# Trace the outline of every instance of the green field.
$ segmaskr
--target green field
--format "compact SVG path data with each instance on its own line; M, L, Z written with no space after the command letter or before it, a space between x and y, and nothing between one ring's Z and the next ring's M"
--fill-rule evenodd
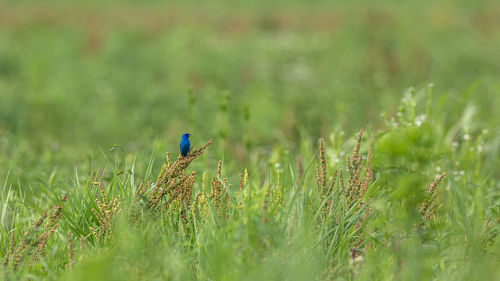
M0 276L1 280L465 280L500 280L500 77L500 1L262 1L198 3L194 1L43 1L0 1ZM193 149L185 159L178 158L180 136L189 132Z

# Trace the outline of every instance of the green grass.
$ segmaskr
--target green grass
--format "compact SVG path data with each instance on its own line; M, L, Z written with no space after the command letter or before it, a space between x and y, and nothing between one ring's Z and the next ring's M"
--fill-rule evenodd
M499 279L500 159L499 111L500 61L496 59L500 43L500 5L490 1L452 1L391 3L387 1L307 4L299 1L207 4L183 3L91 2L67 4L53 0L43 5L31 1L15 2L0 2L0 242L1 278L7 280L494 280ZM186 132L192 133L191 142L196 149L212 138L213 143L177 175L161 176L166 152L176 161L180 136ZM152 185L137 194L142 182L162 182L160 190L194 172L194 177L171 189L155 205ZM115 199L118 209L105 212L101 203ZM40 226L32 226L43 213L47 216ZM361 155L359 173L352 155ZM106 201L94 183L102 182ZM365 131L359 143L356 136L363 126ZM444 172L444 178L438 183L433 181Z

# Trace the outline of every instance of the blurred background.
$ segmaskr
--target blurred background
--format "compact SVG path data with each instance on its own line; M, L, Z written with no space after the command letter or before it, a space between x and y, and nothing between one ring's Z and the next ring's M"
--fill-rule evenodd
M35 167L49 171L55 167L86 166L96 154L107 154L114 147L127 152L149 156L153 147L162 156L165 151L177 152L181 133L192 133L191 143L196 147L212 137L218 144L217 159L229 154L236 163L249 157L248 151L266 155L276 146L296 152L301 139L315 140L337 130L352 134L364 126L376 128L383 125L382 115L395 113L405 88L421 88L432 82L435 86L434 101L442 107L448 105L447 118L452 124L467 103L474 103L482 127L498 128L500 97L500 1L331 1L250 1L238 3L231 1L213 1L209 4L185 1L151 1L0 1L0 165L2 178L9 172L15 178Z

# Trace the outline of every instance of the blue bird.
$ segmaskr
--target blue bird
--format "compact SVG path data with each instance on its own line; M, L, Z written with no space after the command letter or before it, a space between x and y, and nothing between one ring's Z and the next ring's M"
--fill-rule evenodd
M186 157L190 149L190 142L189 140L190 134L186 133L184 135L183 133L180 143L180 151L183 158Z

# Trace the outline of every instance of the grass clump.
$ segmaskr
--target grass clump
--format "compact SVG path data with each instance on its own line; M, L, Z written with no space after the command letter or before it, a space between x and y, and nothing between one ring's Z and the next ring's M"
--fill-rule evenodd
M142 280L161 279L184 280L266 280L411 279L418 273L418 279L467 279L479 276L493 276L497 259L499 217L497 197L487 192L489 185L478 185L474 193L468 187L473 179L461 174L461 169L469 169L488 178L480 164L487 155L473 157L469 140L450 151L446 144L455 140L442 137L448 133L443 121L426 109L430 117L414 118L422 109L414 100L429 92L423 91L405 96L400 111L385 130L375 134L370 130L361 129L357 136L343 141L340 133L321 140L313 151L303 150L296 157L280 150L268 160L269 165L250 165L238 171L231 163L210 157L211 140L193 151L187 157L171 162L169 152L159 168L150 160L142 177L135 169L137 162L124 160L110 163L112 168L109 172L102 170L86 178L78 176L68 195L59 200L53 196L54 206L40 211L21 212L12 201L6 208L20 214L6 231L2 229L4 279L17 279L35 275L50 279L86 280L96 278L111 280ZM435 118L440 126L429 126L429 118ZM485 146L491 140L479 140ZM54 195L52 191L46 191L45 196ZM79 238L80 247L74 246Z
M54 205L52 210L48 208L42 212L37 220L33 222L31 226L25 231L24 231L20 237L16 237L15 229L11 231L8 250L7 250L3 260L3 269L5 274L4 278L8 278L10 271L14 272L18 271L20 266L27 262L29 266L37 263L41 257L43 258L47 243L48 240L57 229L61 217L62 205L67 199L67 193L61 199L59 204Z

